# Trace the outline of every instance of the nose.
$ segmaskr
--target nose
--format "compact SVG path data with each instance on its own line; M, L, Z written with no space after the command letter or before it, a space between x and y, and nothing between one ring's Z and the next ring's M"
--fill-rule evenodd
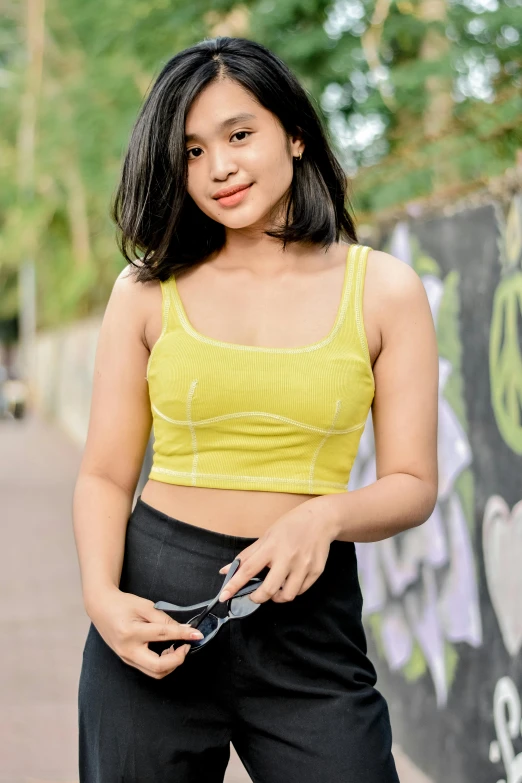
M226 180L228 176L237 172L238 170L238 165L234 160L232 150L228 149L225 147L220 147L208 152L210 175L212 179L220 182Z

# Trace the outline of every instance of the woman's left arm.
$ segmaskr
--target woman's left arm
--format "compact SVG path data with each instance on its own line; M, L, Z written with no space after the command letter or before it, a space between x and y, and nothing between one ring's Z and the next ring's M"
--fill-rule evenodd
M382 347L373 369L376 387L372 410L376 455L376 481L368 486L346 493L321 496L308 501L324 509L325 518L333 520L335 539L362 542L382 540L404 530L421 524L429 518L435 506L438 486L437 445L438 410L438 353L435 329L427 295L419 277L411 267L385 252L373 251L383 272L381 276L384 286L381 295L384 305L380 315Z
M323 571L332 541L368 542L382 540L427 521L435 506L438 488L437 444L438 410L438 354L435 328L426 292L417 273L402 261L382 251L372 251L372 299L382 303L379 313L381 332L381 350L374 364L375 391L372 412L376 452L376 481L365 487L348 492L316 496L302 503L283 515L254 543L240 553L241 565L228 584L223 599L233 595L268 564L270 571L262 585L249 597L259 603L271 599L278 602L290 601L307 590ZM226 573L228 565L219 572Z

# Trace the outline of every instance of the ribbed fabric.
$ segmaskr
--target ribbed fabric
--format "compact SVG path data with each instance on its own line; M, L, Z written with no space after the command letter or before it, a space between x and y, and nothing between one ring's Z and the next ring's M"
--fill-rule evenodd
M368 246L351 245L348 251L341 299L334 325L328 335L319 342L296 348L257 347L224 342L200 334L190 324L181 301L174 276L161 284L163 307L163 329L149 356L147 373L154 428L154 456L149 478L173 484L228 489L244 489L320 495L346 491L350 473L373 398L375 387L362 315L362 303Z

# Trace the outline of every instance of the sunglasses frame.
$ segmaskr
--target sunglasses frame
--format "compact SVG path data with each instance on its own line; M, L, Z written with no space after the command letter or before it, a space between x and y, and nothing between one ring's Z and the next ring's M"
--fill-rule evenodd
M225 587L240 566L240 559L236 558L232 564L217 595L211 600L187 606L176 605L165 601L159 601L154 604L154 608L161 610L179 622L179 612L185 614L192 611L202 610L184 624L197 628L206 617L211 614L211 609L218 604L219 598ZM226 601L229 613L224 617L220 618L212 614L217 621L217 626L209 635L199 640L186 640L173 642L171 646L175 649L185 644L190 644L190 649L186 655L196 652L203 647L216 636L221 627L231 619L242 619L241 615L235 615L231 613L231 603L237 598L246 596L258 589L264 581L254 576L249 582L234 595ZM255 608L249 614L243 616L249 616L262 605L252 602ZM173 616L176 613L178 617Z
M222 617L218 617L211 612L205 616L214 618L217 622L215 629L201 640L194 640L189 642L191 646L187 654L191 654L196 652L202 648L215 637L221 628L230 620L236 619L241 619L254 613L262 605L251 602L253 607L251 611L246 615L234 615L231 610L231 605L235 599L241 597L240 595L236 595L227 601L228 607L228 612L226 616ZM257 590L257 584L252 588ZM248 594L244 593L243 596Z

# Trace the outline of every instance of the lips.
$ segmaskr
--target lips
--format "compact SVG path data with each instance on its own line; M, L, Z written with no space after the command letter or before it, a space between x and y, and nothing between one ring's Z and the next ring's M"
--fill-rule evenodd
M214 199L218 200L222 198L228 197L242 190L244 190L250 187L251 183L247 184L234 186L233 187L227 188L217 192L213 197Z

